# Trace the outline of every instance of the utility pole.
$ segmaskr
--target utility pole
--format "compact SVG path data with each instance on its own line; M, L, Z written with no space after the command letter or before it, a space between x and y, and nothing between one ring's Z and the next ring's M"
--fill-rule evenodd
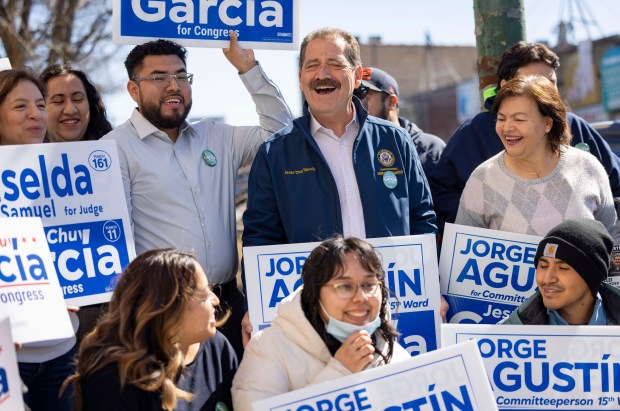
M504 51L518 41L525 40L524 0L474 0L475 29L477 53L477 63L479 82L479 88L482 96L484 89L488 86L494 86L497 82L496 72L498 64Z

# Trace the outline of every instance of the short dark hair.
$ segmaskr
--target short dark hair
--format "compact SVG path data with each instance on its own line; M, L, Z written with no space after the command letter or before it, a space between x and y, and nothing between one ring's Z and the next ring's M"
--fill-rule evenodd
M523 41L519 41L512 46L503 53L502 57L497 69L497 75L498 79L497 90L500 89L502 81L507 81L515 77L519 69L531 63L536 63L541 62L556 70L560 65L559 57L550 49L545 44L539 43L530 43Z
M300 48L299 69L301 72L305 58L306 49L309 42L316 39L337 38L341 38L347 43L344 51L346 59L353 68L362 65L360 49L359 43L355 37L346 31L341 29L326 27L314 31L308 34L303 40Z
M43 85L47 95L47 84L53 78L72 74L81 80L85 90L87 99L89 104L90 118L82 140L97 140L112 130L112 127L107 117L105 105L99 92L96 87L84 72L73 67L68 63L54 64L49 66L40 74L39 79Z
M45 92L40 82L36 77L31 69L26 68L18 70L14 69L4 70L0 71L0 105L4 102L9 94L14 90L21 81L31 81L39 90L44 98L45 96Z
M323 340L333 356L342 344L326 332L324 321L320 315L319 306L320 292L323 285L339 274L345 269L344 262L345 256L350 253L355 255L363 268L369 272L375 274L379 281L384 282L385 277L380 258L372 246L366 241L353 237L345 238L337 235L324 241L310 253L302 268L303 287L301 293L301 304L306 317ZM399 334L390 323L389 314L389 288L384 284L381 288L382 300L379 314L381 319L380 330L388 346L388 352L385 358L386 363L390 361L393 351L393 345Z
M547 78L540 76L517 76L506 83L499 91L494 100L492 112L496 115L503 100L508 97L514 97L523 96L531 98L535 103L540 113L544 116L551 118L552 122L551 130L547 134L547 141L550 148L554 153L558 154L562 146L569 147L572 136L570 127L567 120L567 109L555 85Z
M128 55L124 63L130 80L135 77L142 66L144 58L151 55L161 56L170 55L176 55L181 59L184 65L186 65L187 50L177 43L168 40L161 39L149 42L136 46Z

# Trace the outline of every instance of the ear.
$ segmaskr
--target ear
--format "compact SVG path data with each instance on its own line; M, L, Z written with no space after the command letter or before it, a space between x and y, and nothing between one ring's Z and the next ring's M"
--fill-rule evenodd
M298 74L299 87L303 92L303 89L301 79L301 71L298 72Z
M504 85L508 82L505 80L501 80L500 83L500 89L504 87ZM498 89L497 91L499 91Z
M396 108L398 104L398 96L397 96L393 94L389 96L389 109L391 110Z
M363 68L360 64L360 66L357 66L354 72L355 77L355 81L354 88L358 88L361 84L362 77L363 73Z
M134 101L137 102L139 101L139 94L138 84L133 81L129 80L127 84L127 90Z
M545 132L548 133L549 133L552 128L553 124L553 120L549 117L546 117L545 123Z

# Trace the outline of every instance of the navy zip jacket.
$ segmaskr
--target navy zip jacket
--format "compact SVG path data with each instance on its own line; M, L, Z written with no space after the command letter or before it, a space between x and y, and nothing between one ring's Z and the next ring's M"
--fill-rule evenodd
M310 132L310 115L306 110L305 115L295 120L292 124L270 137L260 148L253 163L249 177L247 210L244 214L243 246L251 246L319 241L344 231L337 186L326 161ZM353 97L360 128L353 147L353 162L362 204L367 238L430 233L436 234L435 216L429 188L417 154L410 138L403 129L390 122L369 116L356 97ZM390 188L384 183L383 173L390 170L396 176L396 187ZM379 152L393 156L394 163L387 166L381 163L378 156Z
M464 122L455 132L447 144L439 161L427 177L432 193L439 230L442 234L445 222L454 223L458 209L461 195L466 183L474 169L484 162L504 149L503 145L495 130L495 115L489 111L478 114ZM573 135L571 144L585 143L589 146L591 154L598 158L608 174L613 197L620 197L620 159L613 153L605 140L583 119L569 112L567 117ZM494 97L490 97L485 102L485 109L490 110L493 104Z

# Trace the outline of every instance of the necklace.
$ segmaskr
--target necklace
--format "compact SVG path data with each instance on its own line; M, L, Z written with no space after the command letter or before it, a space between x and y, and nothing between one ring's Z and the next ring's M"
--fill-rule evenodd
M517 167L521 170L534 176L535 176L536 179L540 179L542 175L547 168L549 164L553 159L553 155L549 161L548 159L542 167L538 172L530 170L522 165L521 164L520 160L514 158L510 156L506 153L506 154Z

